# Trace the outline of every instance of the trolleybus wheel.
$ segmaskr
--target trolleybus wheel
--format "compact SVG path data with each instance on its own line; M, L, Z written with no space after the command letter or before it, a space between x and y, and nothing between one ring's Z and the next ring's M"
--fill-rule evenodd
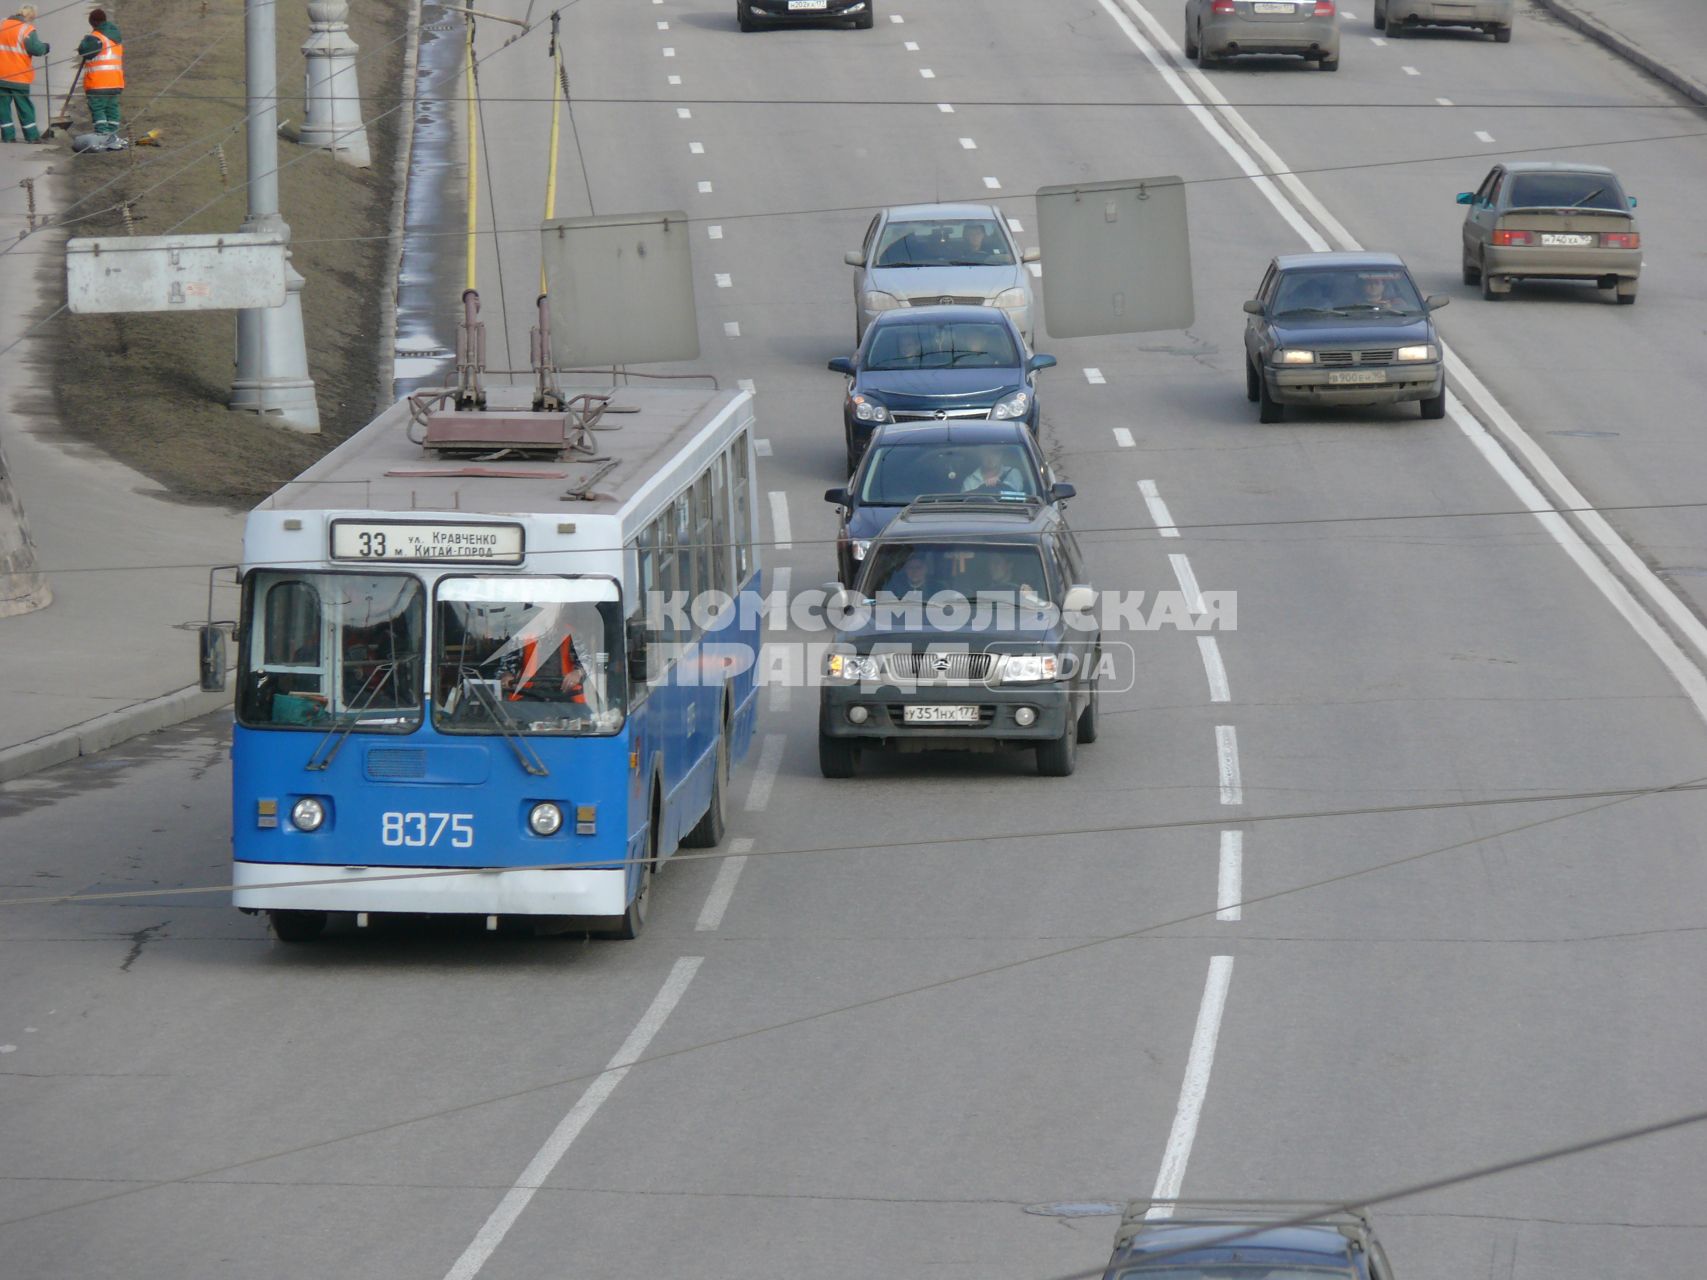
M683 846L697 848L715 848L721 843L726 829L727 807L726 796L729 762L727 727L719 735L715 759L712 792L707 809L698 822L682 839Z
M319 937L326 927L328 916L325 911L273 910L269 912L270 927L278 941L289 943L303 943L313 941Z

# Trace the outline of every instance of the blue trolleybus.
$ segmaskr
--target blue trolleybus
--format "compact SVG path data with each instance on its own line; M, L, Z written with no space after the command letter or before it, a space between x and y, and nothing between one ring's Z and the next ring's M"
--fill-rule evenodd
M424 451L409 401L400 402L249 514L245 533L241 617L237 627L233 794L235 906L268 915L280 939L306 942L325 928L329 914L448 913L635 936L644 926L653 872L679 845L716 846L723 834L731 768L746 755L755 726L756 609L707 606L762 592L756 538L751 394L622 387L589 432L579 418L572 442L546 456L493 446L505 429L500 388L480 414L446 415L472 425L458 450Z

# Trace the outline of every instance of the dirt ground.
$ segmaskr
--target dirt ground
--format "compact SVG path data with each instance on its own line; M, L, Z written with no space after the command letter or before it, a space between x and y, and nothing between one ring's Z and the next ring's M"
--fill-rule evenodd
M241 507L251 506L373 417L381 376L380 328L390 292L388 243L396 157L412 115L396 108L405 79L407 0L360 0L350 5L350 34L360 46L358 69L373 164L364 171L280 138L281 213L292 228L293 266L307 279L302 296L311 377L315 380L323 434L305 435L225 408L234 371L235 313L62 315L50 327L58 415L67 433L99 446L183 500ZM129 200L135 235L235 231L246 214L243 5L222 0L153 0L111 9L125 36L124 126L134 136L159 129L163 146L72 156L68 137L61 133L53 169L62 176L67 235L126 235L120 205ZM278 4L280 123L302 120L307 4ZM80 96L72 105L72 133L88 131L88 110Z

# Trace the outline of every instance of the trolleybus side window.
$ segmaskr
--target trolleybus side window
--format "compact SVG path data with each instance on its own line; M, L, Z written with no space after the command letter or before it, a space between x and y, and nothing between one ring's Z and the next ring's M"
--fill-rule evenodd
M693 486L693 556L696 566L696 591L700 597L723 587L722 576L717 570L718 564L711 476L709 469L697 478Z
M729 500L729 459L727 453L722 453L713 461L713 487L712 560L715 566L715 582L717 589L727 595L732 595L736 585L731 569L734 555L730 535Z
M739 582L745 583L753 567L752 542L751 493L747 434L743 432L732 444L731 461L733 465L733 487L737 577Z

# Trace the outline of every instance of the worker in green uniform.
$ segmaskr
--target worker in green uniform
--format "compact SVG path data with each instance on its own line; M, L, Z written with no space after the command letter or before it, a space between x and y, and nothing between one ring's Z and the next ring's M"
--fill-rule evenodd
M95 8L87 16L92 31L82 39L77 50L84 63L84 84L96 134L116 135L120 128L120 96L125 85L122 37L116 24L112 23L103 9Z
M34 25L37 14L36 5L25 5L0 24L0 142L16 142L19 127L25 142L39 142L34 105L31 96L35 73L33 59L49 54L49 45L41 40ZM12 121L16 113L17 127Z

